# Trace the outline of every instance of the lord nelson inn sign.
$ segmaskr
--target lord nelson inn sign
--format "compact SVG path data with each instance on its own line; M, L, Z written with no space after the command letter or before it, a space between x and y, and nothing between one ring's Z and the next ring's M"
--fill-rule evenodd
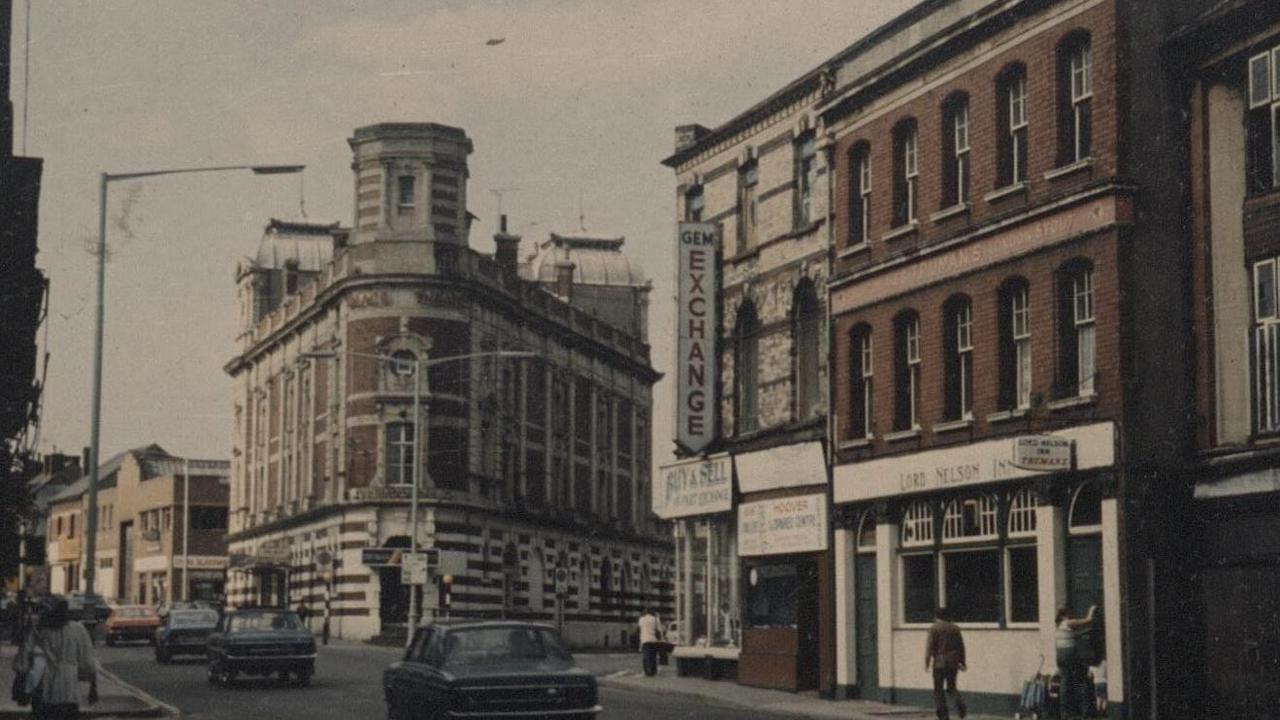
M717 285L718 231L716 225L705 223L679 223L677 231L678 272L677 363L677 442L690 452L698 452L705 448L714 437L714 383L717 376L715 339L717 326L715 296Z

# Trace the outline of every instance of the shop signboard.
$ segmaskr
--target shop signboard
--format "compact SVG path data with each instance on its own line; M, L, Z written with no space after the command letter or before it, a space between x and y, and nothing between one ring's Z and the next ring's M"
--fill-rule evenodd
M1044 472L1053 472L1071 470L1073 445L1070 439L1045 435L1034 435L1014 438L1013 459L1011 464L1021 469Z
M182 569L185 565L188 569L197 570L218 570L227 568L228 564L227 556L200 556L194 555L190 556L174 555L172 565L174 569Z
M378 547L376 548L361 548L361 562L367 566L376 566L399 565L401 554L405 551L401 548Z
M775 447L734 456L738 476L739 490L744 493L810 485L825 485L828 481L827 467L821 442L812 441Z
M744 503L740 504L738 510L738 554L742 557L827 550L828 544L827 521L827 499L824 493Z
M676 238L678 262L677 296L677 354L676 365L677 387L677 442L690 452L698 452L705 448L715 436L715 387L717 375L716 334L717 323L715 298L718 285L717 269L719 239L717 225L709 223L678 223Z
M658 480L652 484L652 511L661 518L670 519L730 511L732 507L732 488L733 460L731 455L724 454L683 461L660 467Z

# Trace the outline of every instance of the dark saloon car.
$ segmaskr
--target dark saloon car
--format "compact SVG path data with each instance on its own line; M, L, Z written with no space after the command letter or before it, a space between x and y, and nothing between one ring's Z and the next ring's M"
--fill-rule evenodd
M224 615L208 638L207 645L209 682L229 686L240 674L262 676L278 674L281 680L287 680L291 673L299 685L306 686L315 672L316 644L313 636L301 623L296 613L283 609L254 608L231 611Z
M154 636L155 655L157 662L166 663L176 655L187 654L206 655L208 637L217 627L219 619L218 612L211 610L172 610L165 616L163 625L156 629Z
M395 720L461 718L566 718L588 720L600 712L596 679L576 664L554 629L545 625L517 622L479 622L454 624L430 624L419 628L404 658L384 670L383 687L389 717Z

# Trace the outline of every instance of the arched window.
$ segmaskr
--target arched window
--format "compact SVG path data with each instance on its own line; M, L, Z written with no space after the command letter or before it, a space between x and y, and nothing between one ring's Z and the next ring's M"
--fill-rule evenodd
M1057 396L1087 396L1095 393L1096 366L1095 360L1094 274L1092 266L1087 260L1077 259L1064 264L1057 273L1058 317L1058 339Z
M813 282L805 277L796 285L792 301L792 319L793 397L795 419L800 420L810 419L820 408L819 362L820 344L821 311Z
M932 505L924 500L916 500L905 509L901 533L901 542L904 547L921 546L931 546L934 538L934 514Z
M909 623L927 623L932 619L937 597L937 558L933 551L934 527L934 507L926 500L917 500L908 505L904 513L901 530L901 543L904 553L901 557L903 592L903 621Z
M1062 166L1086 159L1091 155L1092 121L1092 58L1090 38L1087 33L1081 31L1070 34L1059 46L1057 55L1058 69L1058 118L1059 132L1058 165Z
M1101 509L1101 502L1102 498L1100 489L1096 482L1086 482L1077 488L1073 493L1070 506L1068 527L1071 534L1095 532L1100 530L1102 522Z
M1008 516L1008 534L1009 538L1022 537L1034 537L1036 532L1036 509L1038 505L1037 495L1026 488L1018 491L1012 496Z
M1010 623L1037 623L1039 619L1038 574L1038 549L1036 543L1036 509L1038 505L1038 496L1027 487L1013 493L1010 499L1007 534L1009 544L1006 548L1006 565L1008 569L1006 584L1008 600L1008 619Z
M901 313L895 318L895 331L894 354L895 376L894 431L903 431L915 429L918 425L918 412L921 356L920 351L920 330L918 314L909 310Z
M860 522L856 543L856 548L858 552L874 552L876 545L876 531L877 525L874 511L869 510L864 512Z
M759 321L754 304L746 299L738 309L734 331L735 353L735 426L738 433L751 432L759 427L758 410L758 347Z
M969 99L966 93L953 93L942 106L942 207L947 208L966 204L969 199L970 162L969 157Z
M1012 277L1001 285L998 295L999 316L998 321L998 405L1001 410L1024 409L1030 407L1032 377L1029 290L1026 280Z
M971 304L969 298L964 296L955 296L948 300L943 309L944 393L944 415L946 420L955 421L972 418L973 357Z
M855 144L849 153L849 211L848 215L849 227L848 245L853 247L870 241L871 215L871 199L872 183L870 145L864 141Z
M849 421L846 438L851 440L872 437L873 381L873 357L871 329L869 325L859 324L850 331L849 358Z
M899 122L893 129L894 156L893 165L894 184L893 189L893 227L899 227L916 221L917 212L918 170L918 134L916 121L912 117Z
M1018 62L1005 68L999 75L996 82L997 100L997 188L1007 187L1025 181L1027 176L1028 118L1025 67Z
M946 506L943 521L943 542L986 539L993 539L997 537L998 503L994 496L985 494L974 497L952 500Z

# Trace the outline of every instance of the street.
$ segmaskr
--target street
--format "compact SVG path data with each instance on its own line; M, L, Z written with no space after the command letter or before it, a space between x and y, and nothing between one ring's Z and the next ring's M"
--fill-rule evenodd
M245 720L255 718L318 720L384 717L385 709L380 684L382 669L400 655L399 649L344 643L320 647L316 674L309 688L300 688L258 678L241 678L233 688L226 689L207 684L204 658L180 658L167 666L157 663L150 645L97 647L102 666L125 682L180 710L184 715L201 720ZM655 718L704 718L712 720L743 717L743 709L707 704L706 700L670 694L664 688L661 673L654 683L654 692L641 692L601 686L600 701L606 710L599 717L611 720L651 720ZM577 655L579 663L599 676L625 670L637 671L640 658L633 654ZM752 717L781 717L753 712ZM661 671L662 675L675 672L669 666Z

